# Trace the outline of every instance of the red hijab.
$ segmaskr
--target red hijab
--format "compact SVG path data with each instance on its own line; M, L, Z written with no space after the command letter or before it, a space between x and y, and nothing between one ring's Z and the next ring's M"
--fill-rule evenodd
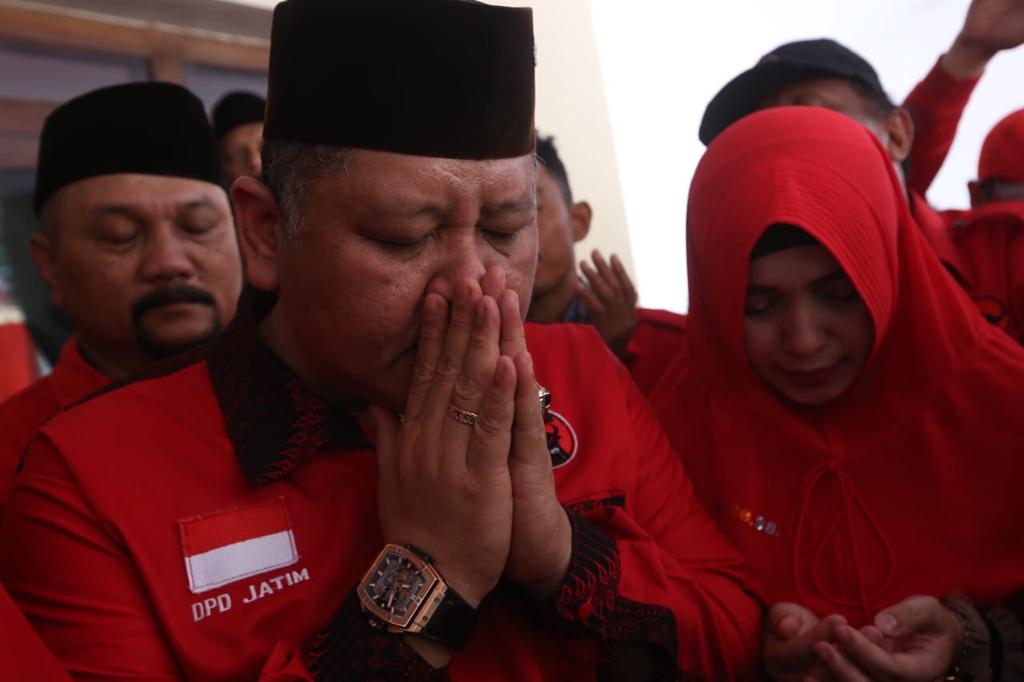
M655 389L651 399L706 505L755 568L773 601L799 601L820 615L839 612L858 625L869 621L876 612L914 594L946 595L960 589L982 604L994 603L1024 585L1024 504L1024 351L998 330L987 325L932 252L911 217L887 155L869 131L841 115L815 107L785 107L758 112L734 124L709 146L690 188L687 235L690 303L687 347ZM744 348L743 312L751 250L767 226L783 223L802 227L831 252L856 286L874 321L875 339L871 357L850 389L837 400L812 412L798 412L780 401L749 367Z

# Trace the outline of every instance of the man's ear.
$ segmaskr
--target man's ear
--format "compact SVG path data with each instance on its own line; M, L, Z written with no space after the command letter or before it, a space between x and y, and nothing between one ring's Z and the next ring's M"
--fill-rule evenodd
M246 264L246 276L250 284L261 290L272 291L278 288L278 257L282 248L281 215L274 196L267 186L255 178L245 176L237 179L231 187L231 198L234 211L238 239Z
M586 238L589 232L593 213L591 206L586 201L581 201L575 203L570 206L570 218L572 222L574 242L579 242Z
M63 308L63 294L57 265L55 240L49 235L42 232L36 232L29 235L30 254L36 268L49 289L52 303L56 308Z
M914 126L912 118L908 110L902 107L897 107L890 114L885 122L885 129L887 136L887 149L892 160L898 164L904 162L909 156L912 149L914 137Z

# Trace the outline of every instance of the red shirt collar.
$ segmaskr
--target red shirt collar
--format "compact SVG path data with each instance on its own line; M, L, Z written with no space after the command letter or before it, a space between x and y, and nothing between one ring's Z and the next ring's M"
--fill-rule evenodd
M347 411L338 408L315 394L303 380L265 345L257 333L257 323L273 305L273 296L247 288L240 299L237 316L211 348L208 358L209 372L229 437L242 468L250 479L263 483L285 478L310 457L326 449L362 449L368 447L368 440L357 419Z
M58 361L54 366L49 378L49 384L60 409L63 410L109 384L111 380L87 361L81 353L77 338L73 337L64 344Z

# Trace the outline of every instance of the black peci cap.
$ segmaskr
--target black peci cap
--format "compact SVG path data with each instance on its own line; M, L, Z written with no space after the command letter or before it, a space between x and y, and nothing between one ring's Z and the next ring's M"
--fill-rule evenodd
M732 123L760 108L761 102L785 86L804 81L822 78L840 78L858 81L871 90L885 97L885 92L876 72L870 64L858 54L831 39L817 39L789 43L779 47L762 57L757 65L734 78L717 93L706 108L699 130L699 139L706 145Z
M133 173L181 177L219 183L220 174L214 141L203 104L194 94L179 85L160 82L141 82L107 87L84 94L59 106L46 118L40 140L34 200L34 208L37 214L53 193L65 186L79 180L108 174Z
M234 91L223 96L216 104L212 113L214 138L219 141L229 132L239 126L252 123L262 123L264 119L266 102L262 97L253 93L240 91Z
M283 0L274 10L264 139L370 149L424 156L469 159L512 158L534 151L534 48L531 9L492 6L468 0Z

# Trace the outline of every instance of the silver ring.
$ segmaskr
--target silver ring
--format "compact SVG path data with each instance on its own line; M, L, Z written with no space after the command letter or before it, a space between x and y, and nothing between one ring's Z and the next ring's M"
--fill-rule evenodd
M453 404L449 409L448 415L457 422L471 426L473 426L479 417L479 413L474 412L457 407Z
M538 384L538 399L542 412L547 411L550 406L552 400L550 391L543 386Z

